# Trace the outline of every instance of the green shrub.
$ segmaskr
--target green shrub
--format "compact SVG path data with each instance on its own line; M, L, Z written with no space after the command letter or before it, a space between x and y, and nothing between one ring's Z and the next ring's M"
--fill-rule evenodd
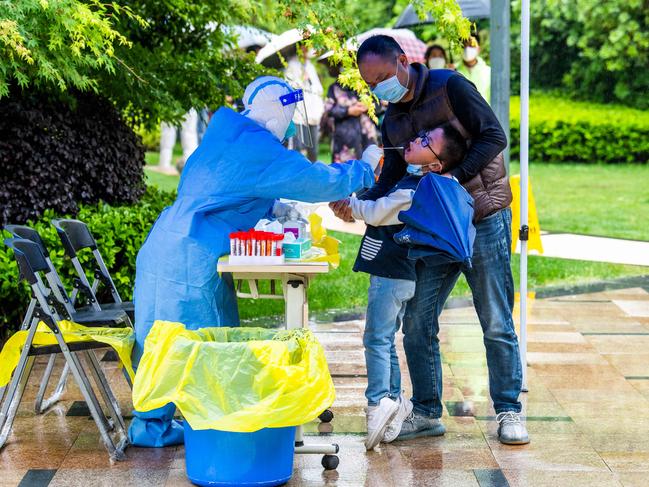
M529 156L532 161L600 163L646 163L649 159L649 112L629 108L617 105L606 105L572 101L555 95L533 93L530 99L530 131L529 136L530 152ZM520 101L517 96L511 99L511 150L512 158L519 157Z
M103 203L96 205L82 205L76 217L87 224L96 239L101 253L109 269L122 298L126 300L131 300L135 274L135 262L137 253L150 229L164 207L170 205L175 197L174 193L160 191L154 187L150 187L139 203L128 206L113 206ZM28 286L18 281L18 272L12 252L4 246L0 246L0 341L19 327L29 301ZM66 285L67 289L72 289L71 278L75 274L68 258L64 256L63 248L54 228L49 222L58 216L51 210L46 210L41 219L28 224L38 231L44 240L53 263ZM82 262L84 258L80 255Z
M13 89L10 96L0 99L0 209L0 223L20 223L39 218L46 209L52 209L60 214L77 214L79 204L93 204L104 201L114 204L135 203L144 192L144 149L139 138L123 120L120 114L108 100L92 93L68 93L68 97L58 97L48 93Z
M159 152L160 148L160 127L158 124L155 128L148 130L143 126L136 128L135 131L141 138L144 146L147 151L152 151Z

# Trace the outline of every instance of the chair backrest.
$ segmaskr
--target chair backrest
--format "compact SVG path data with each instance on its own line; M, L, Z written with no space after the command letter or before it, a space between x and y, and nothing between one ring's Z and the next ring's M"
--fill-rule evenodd
M51 329L56 332L57 324L62 316L70 319L70 304L60 300L56 293L51 290L56 286L53 277L53 272L38 244L32 240L19 238L10 238L4 240L5 245L12 249L20 272L20 278L28 281L32 290L32 296L38 303L35 316L44 320ZM44 273L45 281L38 274Z
M51 222L56 229L66 252L71 258L76 257L76 252L89 247L93 251L97 249L97 244L86 224L78 220L68 219L56 219Z
M25 279L31 284L38 282L37 273L40 272L50 273L50 268L39 245L31 240L19 238L10 238L4 240L5 245L12 249L20 271L20 277Z
M96 291L100 282L106 286L112 295L113 301L118 303L122 302L120 295L112 279L105 263L99 251L95 240L87 225L79 220L65 219L56 219L51 221L54 227L55 227L65 249L67 255L71 258L72 262L81 282L85 287L85 292L90 295L93 302L97 303ZM94 270L95 280L91 285L79 260L76 252L86 248L91 249L97 266Z
M9 224L3 227L17 238L27 239L32 241L39 246L52 272L52 277L57 285L52 289L57 294L57 298L65 303L69 303L74 307L74 298L70 298L57 271L49 257L49 253L41 236L35 229L24 225L19 225Z
M5 244L14 251L14 256L20 271L20 278L27 280L32 287L34 299L41 301L37 293L42 294L42 299L57 307L61 315L69 315L74 312L73 304L62 285L59 276L44 253L40 245L32 240L20 238L4 239ZM44 280L38 274L43 272Z
M42 252L47 258L48 252L44 242L38 232L34 229L30 227L23 225L8 224L4 226L4 229L13 235L17 238L30 240L36 243L40 246Z

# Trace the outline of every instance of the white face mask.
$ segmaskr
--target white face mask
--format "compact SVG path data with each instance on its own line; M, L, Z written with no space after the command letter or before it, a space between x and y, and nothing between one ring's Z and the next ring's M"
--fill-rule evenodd
M445 68L446 64L446 60L442 57L433 57L429 59L428 63L428 67L431 69L441 69Z
M478 49L477 47L473 47L467 46L466 48L465 46L463 53L463 57L464 61L470 62L476 59L478 55Z

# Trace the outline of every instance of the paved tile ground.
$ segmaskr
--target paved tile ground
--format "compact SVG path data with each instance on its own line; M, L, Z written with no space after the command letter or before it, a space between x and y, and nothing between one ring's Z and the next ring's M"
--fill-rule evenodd
M297 456L290 486L522 486L649 486L649 293L639 288L538 300L529 309L529 393L522 395L532 441L528 446L502 446L497 440L494 413L488 397L487 375L480 327L471 307L444 311L441 338L444 362L444 422L449 430L443 438L424 438L380 447L380 451L366 452L363 447L365 370L361 342L362 320L319 324L314 327L326 349L338 396L333 408L336 416L331 425L309 424L307 441L337 442L341 449L338 471L322 471L319 455ZM81 399L78 390L70 384L64 401L40 417L31 412L36 385L33 380L8 443L0 453L0 486L190 486L185 476L183 447L152 450L133 448L127 450L128 459L111 466L92 421L83 416L67 416L73 404ZM129 391L114 364L105 363L124 411L130 410ZM38 364L34 378L42 372L44 363Z

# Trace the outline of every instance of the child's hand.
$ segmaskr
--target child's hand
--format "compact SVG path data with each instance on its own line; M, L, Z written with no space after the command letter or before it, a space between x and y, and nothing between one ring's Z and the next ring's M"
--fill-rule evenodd
M329 203L329 206L337 217L346 222L350 222L350 223L355 221L352 216L352 212L351 207L349 203L349 197L344 199Z

